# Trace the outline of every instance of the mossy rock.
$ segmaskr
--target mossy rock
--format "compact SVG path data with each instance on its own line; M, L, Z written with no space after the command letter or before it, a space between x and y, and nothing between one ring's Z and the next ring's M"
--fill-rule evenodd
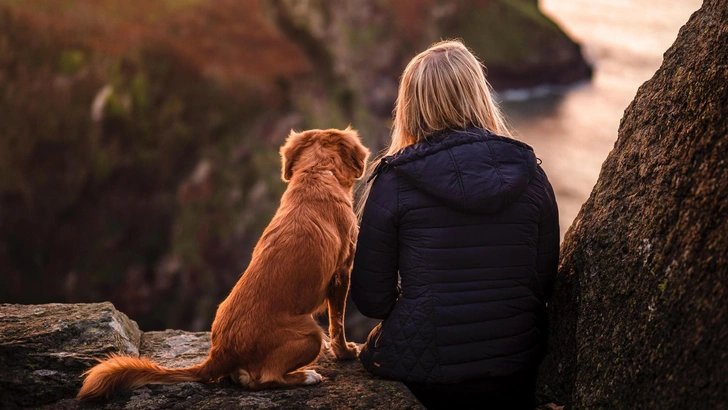
M481 58L488 70L488 78L495 89L524 88L547 84L563 85L590 78L592 69L582 56L580 46L568 37L559 26L539 9L537 0L508 0L480 1L472 0L466 2L467 6L459 7L454 14L443 22L442 32L444 38L460 38Z

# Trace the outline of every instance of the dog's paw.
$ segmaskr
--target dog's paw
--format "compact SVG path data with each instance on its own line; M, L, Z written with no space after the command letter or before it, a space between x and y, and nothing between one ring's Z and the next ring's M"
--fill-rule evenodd
M352 342L348 342L345 346L341 346L333 345L332 347L335 355L338 360L342 360L353 359L357 358L360 352L360 348L357 344Z
M305 378L303 382L304 385L312 385L321 383L323 381L323 377L320 374L313 370L306 370L304 371L305 375Z
M230 378L231 378L233 382L247 388L251 385L252 379L250 375L246 370L242 369L238 369L230 374Z
M321 352L320 353L322 357L326 357L331 359L335 358L335 357L332 344L330 342L324 341L322 344Z

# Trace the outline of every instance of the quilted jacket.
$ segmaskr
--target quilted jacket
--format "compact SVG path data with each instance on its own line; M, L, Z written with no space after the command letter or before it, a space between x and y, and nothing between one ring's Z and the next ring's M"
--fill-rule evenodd
M543 355L546 336L546 305L556 277L560 239L557 206L552 188L531 147L514 139L497 136L480 128L446 131L383 159L377 167L362 218L351 281L351 297L363 315L384 320L370 334L359 358L366 369L376 375L410 382L451 383L488 377L505 376L532 369Z

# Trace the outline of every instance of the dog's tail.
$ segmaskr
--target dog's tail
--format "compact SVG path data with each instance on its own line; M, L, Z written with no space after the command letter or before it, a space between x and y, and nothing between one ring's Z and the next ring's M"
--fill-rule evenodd
M143 357L139 358L112 354L95 366L84 373L85 379L82 387L76 397L77 400L90 400L105 397L107 398L116 391L133 389L148 384L167 384L190 381L196 381L211 382L224 375L224 371L209 357L201 364L186 368L175 369L162 367Z

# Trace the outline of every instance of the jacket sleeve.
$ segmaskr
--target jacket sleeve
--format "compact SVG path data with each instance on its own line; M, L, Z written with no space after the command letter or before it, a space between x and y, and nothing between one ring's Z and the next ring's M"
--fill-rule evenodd
M539 235L537 249L537 270L546 300L550 299L553 290L558 268L559 258L560 234L558 208L552 187L543 171L539 166L539 170L544 182L544 201L539 224Z
M365 205L360 228L351 278L351 293L352 299L361 313L368 317L384 320L389 316L399 295L398 288L398 269L399 248L398 241L398 196L395 172L383 173L375 178Z

